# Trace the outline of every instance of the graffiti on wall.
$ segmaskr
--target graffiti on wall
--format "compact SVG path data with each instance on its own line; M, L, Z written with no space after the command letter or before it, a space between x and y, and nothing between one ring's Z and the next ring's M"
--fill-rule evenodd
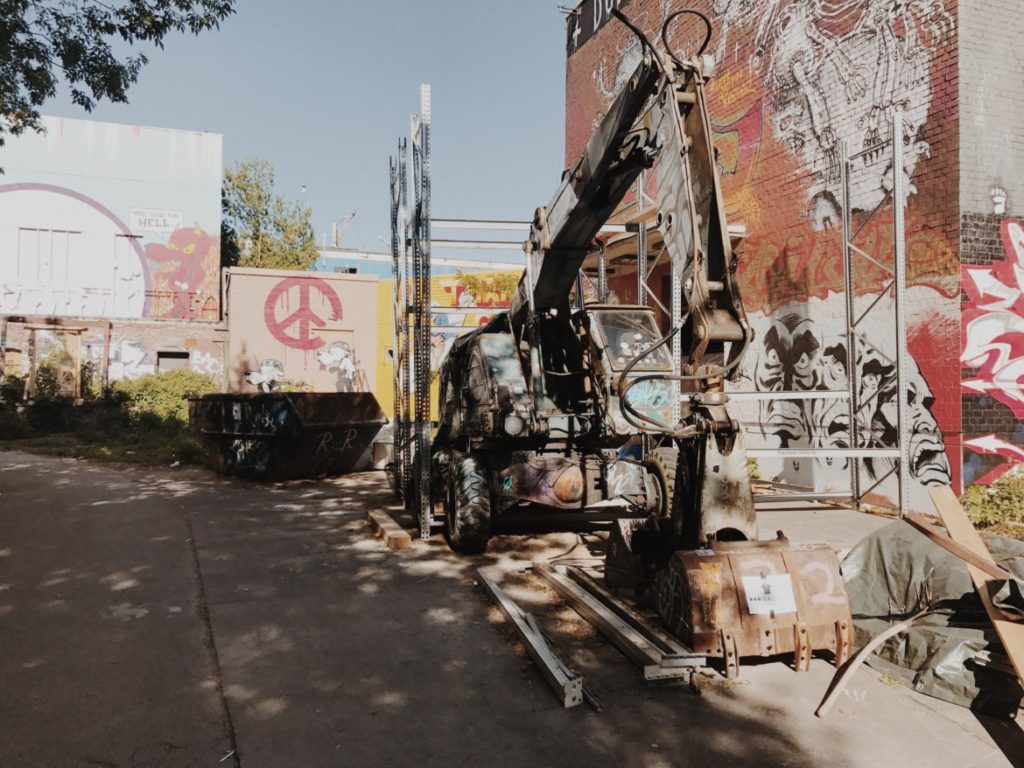
M963 284L965 303L962 318L962 344L961 367L972 372L961 384L965 392L987 395L1006 406L1017 420L1024 419L1024 267L1024 222L1004 219L999 227L1005 254L1005 260L989 266L963 266ZM1024 459L1024 448L993 434L964 441L965 446L976 453L999 455L1008 461L977 481L983 483L990 482Z
M269 291L264 306L264 316L267 327L272 336L286 346L299 350L314 351L324 346L325 340L313 330L317 328L325 328L328 324L342 319L343 311L340 299L332 287L323 279L308 277L284 278Z
M863 309L890 280L889 272L871 263L892 264L894 232L889 207L866 223L863 214L876 208L892 189L892 142L902 151L906 210L905 250L907 263L911 385L913 498L927 504L926 485L960 481L961 461L948 435L960 432L959 372L950 352L959 349L959 260L957 251L956 194L942 179L957 146L939 138L948 110L944 105L957 91L941 74L955 48L955 19L944 0L704 0L690 5L709 14L715 27L710 49L716 64L706 93L729 223L744 223L748 232L739 252L739 280L759 352L745 363L746 390L793 391L846 388L848 367L858 374L859 395L868 403L851 425L845 400L778 400L759 406L748 402L741 408L754 447L843 447L855 434L860 447L889 447L895 444L892 301L885 296L862 331L881 345L884 355L859 347L850 355L844 329L845 307L839 173L842 143L851 152L850 197L858 247L871 259L861 259L854 281L857 306ZM618 87L625 84L643 52L620 25L611 24L597 33L600 40L569 54L566 161L576 159ZM821 487L848 488L848 469L844 461L808 460L765 462L765 475ZM626 13L652 37L669 14L687 5L676 0L633 0ZM685 56L693 52L697 26L683 18L669 30L669 43ZM862 463L863 481L882 476L889 467L878 460ZM889 116L894 109L902 116L902 135L889 137ZM645 191L654 198L653 174L647 175ZM895 499L892 482L885 482L881 493Z
M151 316L161 318L217 320L218 294L219 237L206 233L197 225L173 230L165 243L150 243L144 246L152 280Z
M257 388L258 392L268 393L274 391L285 377L284 365L279 361L272 359L263 359L256 370L245 371L245 382Z
M840 392L847 389L852 365L860 408L851 422L847 399L830 397L801 400L764 400L758 406L740 404L743 421L754 426L765 443L782 448L849 448L855 439L859 448L893 448L898 446L896 365L894 361L895 331L891 322L873 328L869 338L858 338L855 357L849 354L843 315L829 311L846 300L840 293L791 304L770 315L758 312L749 315L757 336L749 359L745 361L741 389L768 392ZM950 426L941 422L933 389L912 355L930 343L920 332L912 333L908 343L911 353L908 369L908 446L910 475L921 487L951 483L954 472L947 454L944 434ZM849 466L845 458L821 458L767 462L763 468L769 476L779 473L809 481L818 487L847 487ZM868 458L861 461L864 478L870 485L893 467L891 459ZM910 289L914 306L927 307L936 292L922 286ZM944 325L947 321L933 310L921 309L915 326ZM879 302L880 312L891 311L892 301L886 297ZM863 311L871 297L857 301L857 311ZM913 492L923 502L922 487Z
M323 369L335 374L335 392L360 392L369 390L369 384L365 373L350 344L342 341L332 343L324 350L317 353L316 357Z
M929 157L930 149L925 127L931 104L930 72L933 50L951 37L956 24L940 0L762 0L715 0L712 4L720 25L715 59L721 64L735 64L741 46L729 41L738 31L753 38L752 50L746 48L748 70L762 77L764 90L770 101L771 124L776 138L812 170L817 179L806 192L813 208L832 208L831 214L818 210L817 220L837 219L840 142L847 139L852 152L859 153L859 162L873 170L851 184L851 203L860 210L873 208L893 186L887 145L894 139L903 146L907 195L917 191L910 180L918 159ZM891 137L888 114L897 108L903 119L902 136Z
M144 240L163 233L138 233L102 202L74 189L43 183L0 184L3 203L0 214L0 312L68 316L123 318L145 317L217 320L219 313L219 238L197 226L173 230L165 242Z
M432 300L432 325L436 327L431 337L431 366L434 371L439 369L452 345L459 336L471 329L486 324L491 318L494 312L507 309L511 302L511 294L520 273L512 272L441 276L432 279L432 296L437 297ZM462 312L444 312L444 307L461 308Z
M890 448L898 446L896 366L889 354L865 342L858 345L856 357L851 362L846 339L824 334L822 324L802 314L792 312L776 315L757 345L754 361L754 383L761 392L841 391L848 388L850 364L854 365L861 409L855 415L852 431L846 399L762 401L759 422L762 433L776 437L780 447L846 448L851 446L851 435L855 436L857 446L867 448ZM949 484L951 473L942 434L932 410L935 397L916 364L909 365L908 390L910 443L908 448L911 476L923 485ZM867 459L865 463L869 476L875 480L891 467L891 462ZM846 460L840 460L840 469L846 469Z

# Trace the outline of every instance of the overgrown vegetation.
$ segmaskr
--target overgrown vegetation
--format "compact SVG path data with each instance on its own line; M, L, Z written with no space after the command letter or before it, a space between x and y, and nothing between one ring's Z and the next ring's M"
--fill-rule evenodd
M23 404L24 380L9 375L0 384L0 441L18 441L17 446L48 454L152 464L191 463L199 460L199 447L187 430L187 396L215 392L219 388L211 377L185 370L179 370L116 382L105 392L100 391L98 378L83 366L83 400L77 404L68 398L56 396L56 388L49 382L57 380L54 370L59 361L43 358L37 373L37 396L32 403Z
M1020 529L1016 527L1024 523L1024 472L1012 471L989 485L973 485L967 488L962 497L962 502L975 525L981 528L1016 528L1012 535L1020 536Z

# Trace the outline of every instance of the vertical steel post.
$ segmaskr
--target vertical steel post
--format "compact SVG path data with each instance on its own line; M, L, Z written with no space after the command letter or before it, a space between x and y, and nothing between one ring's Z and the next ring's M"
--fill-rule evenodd
M642 305L647 305L647 280L648 260L648 235L646 223L641 219L637 233L637 304Z
M909 442L907 432L909 413L907 371L907 331L905 305L906 286L904 196L905 182L903 175L903 146L902 141L903 127L902 116L895 108L892 113L890 138L892 147L893 205L893 244L895 287L897 404L897 426L899 458L899 501L901 518L905 516L909 508L909 465L908 458Z
M852 229L852 212L850 202L850 185L847 140L840 141L840 174L842 221L842 254L845 294L846 358L845 364L847 377L848 395L848 442L851 449L858 448L859 431L857 421L859 410L859 401L857 387L856 351L857 340L855 324L855 295L853 255L851 247ZM859 509L861 505L860 488L860 467L858 458L851 456L849 462L851 496L855 507Z
M404 410L402 402L402 343L404 311L404 298L401 293L401 260L404 237L402 222L402 212L403 201L401 197L403 186L400 179L405 175L403 142L399 142L399 155L390 159L389 176L391 196L391 224L392 276L394 289L393 304L393 406L394 416L393 439L393 458L396 476L396 491L404 496L406 468L403 464L403 453L405 440L404 429Z
M417 239L418 273L418 292L415 317L416 337L416 464L418 495L418 509L421 539L429 539L432 521L430 485L431 445L430 400L431 365L431 335L430 202L431 191L430 174L430 84L422 84L420 90L420 161Z

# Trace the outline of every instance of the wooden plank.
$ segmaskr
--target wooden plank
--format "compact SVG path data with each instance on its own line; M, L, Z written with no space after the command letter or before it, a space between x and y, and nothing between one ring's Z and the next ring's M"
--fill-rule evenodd
M662 665L664 655L660 649L639 631L606 607L594 596L590 594L567 576L557 571L548 563L535 561L532 569L550 584L574 610L601 632L628 658L641 667L645 680L690 676L693 666Z
M1024 681L1024 621L1014 620L992 604L990 588L1002 580L990 576L969 562L967 567L983 604L1019 678ZM977 531L973 526L950 486L934 486L929 490L932 500L951 538L977 555L994 564L991 555Z
M402 528L386 513L380 510L374 510L367 513L367 519L371 526L384 541L387 547L394 550L403 549L408 549L412 547L412 540L409 534Z
M928 518L915 513L907 513L904 518L907 522L934 542L958 558L977 567L995 579L1004 580L1011 578L1011 574L990 560L978 555L934 528Z
M555 654L551 650L532 617L525 613L482 569L478 569L477 574L479 581L513 626L524 645L563 707L567 708L579 705L583 700L583 677L574 676Z

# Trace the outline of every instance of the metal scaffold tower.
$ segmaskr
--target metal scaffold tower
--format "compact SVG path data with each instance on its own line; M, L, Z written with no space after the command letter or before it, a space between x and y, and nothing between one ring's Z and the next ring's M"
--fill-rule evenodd
M895 109L891 114L889 138L881 144L850 154L845 140L840 146L840 188L842 263L844 282L844 340L846 348L846 388L839 390L757 393L731 393L730 397L769 400L846 400L847 407L849 446L748 449L748 456L759 457L846 459L849 463L849 490L788 492L771 498L799 501L845 500L858 507L893 474L898 478L898 505L901 518L909 511L908 404L906 297L906 266L904 220L906 199L901 116ZM857 163L869 154L879 155L889 150L893 183L872 210L866 212L855 210L851 200L851 188L859 169ZM877 406L877 400L884 391L895 389L897 402L897 424L895 445L881 447L867 444L861 426L871 421L865 410ZM885 264L857 243L869 223L881 216L887 207L892 210L892 238ZM862 390L858 365L863 351L867 349L891 366L893 373L866 395ZM868 320L896 326L894 349L881 349L876 334L874 342L864 331ZM886 275L884 286L879 289L857 283L857 267L865 261ZM863 461L880 459L893 462L890 468L876 476L867 488L862 487ZM883 317L882 299L892 296L891 317ZM858 311L858 296L869 297L866 307Z
M434 307L431 294L432 248L515 251L522 257L522 242L463 239L432 239L432 230L501 230L527 233L529 222L431 218L430 103L430 85L423 84L420 93L420 114L411 119L411 142L400 140L396 155L390 159L392 277L395 287L393 310L394 336L394 456L393 475L396 492L404 499L407 511L417 520L421 538L429 538L432 528L442 522L434 519L430 491L430 462L433 424L431 418L431 385L435 353L432 336L435 331L464 332L473 328L434 324L434 315L490 313L502 307L466 305ZM438 259L447 266L479 270L497 270L511 266L500 261ZM408 196L411 177L412 199ZM411 166L408 158L411 143Z
M430 502L430 451L431 433L429 396L431 372L431 318L430 207L431 189L430 166L430 85L423 84L420 91L420 114L411 119L411 161L412 199L408 197L409 175L407 143L400 140L397 156L390 161L392 276L395 282L395 296L393 317L395 334L394 363L395 430L394 434L395 476L396 491L404 498L407 509L418 521L422 537L429 537L432 521Z

